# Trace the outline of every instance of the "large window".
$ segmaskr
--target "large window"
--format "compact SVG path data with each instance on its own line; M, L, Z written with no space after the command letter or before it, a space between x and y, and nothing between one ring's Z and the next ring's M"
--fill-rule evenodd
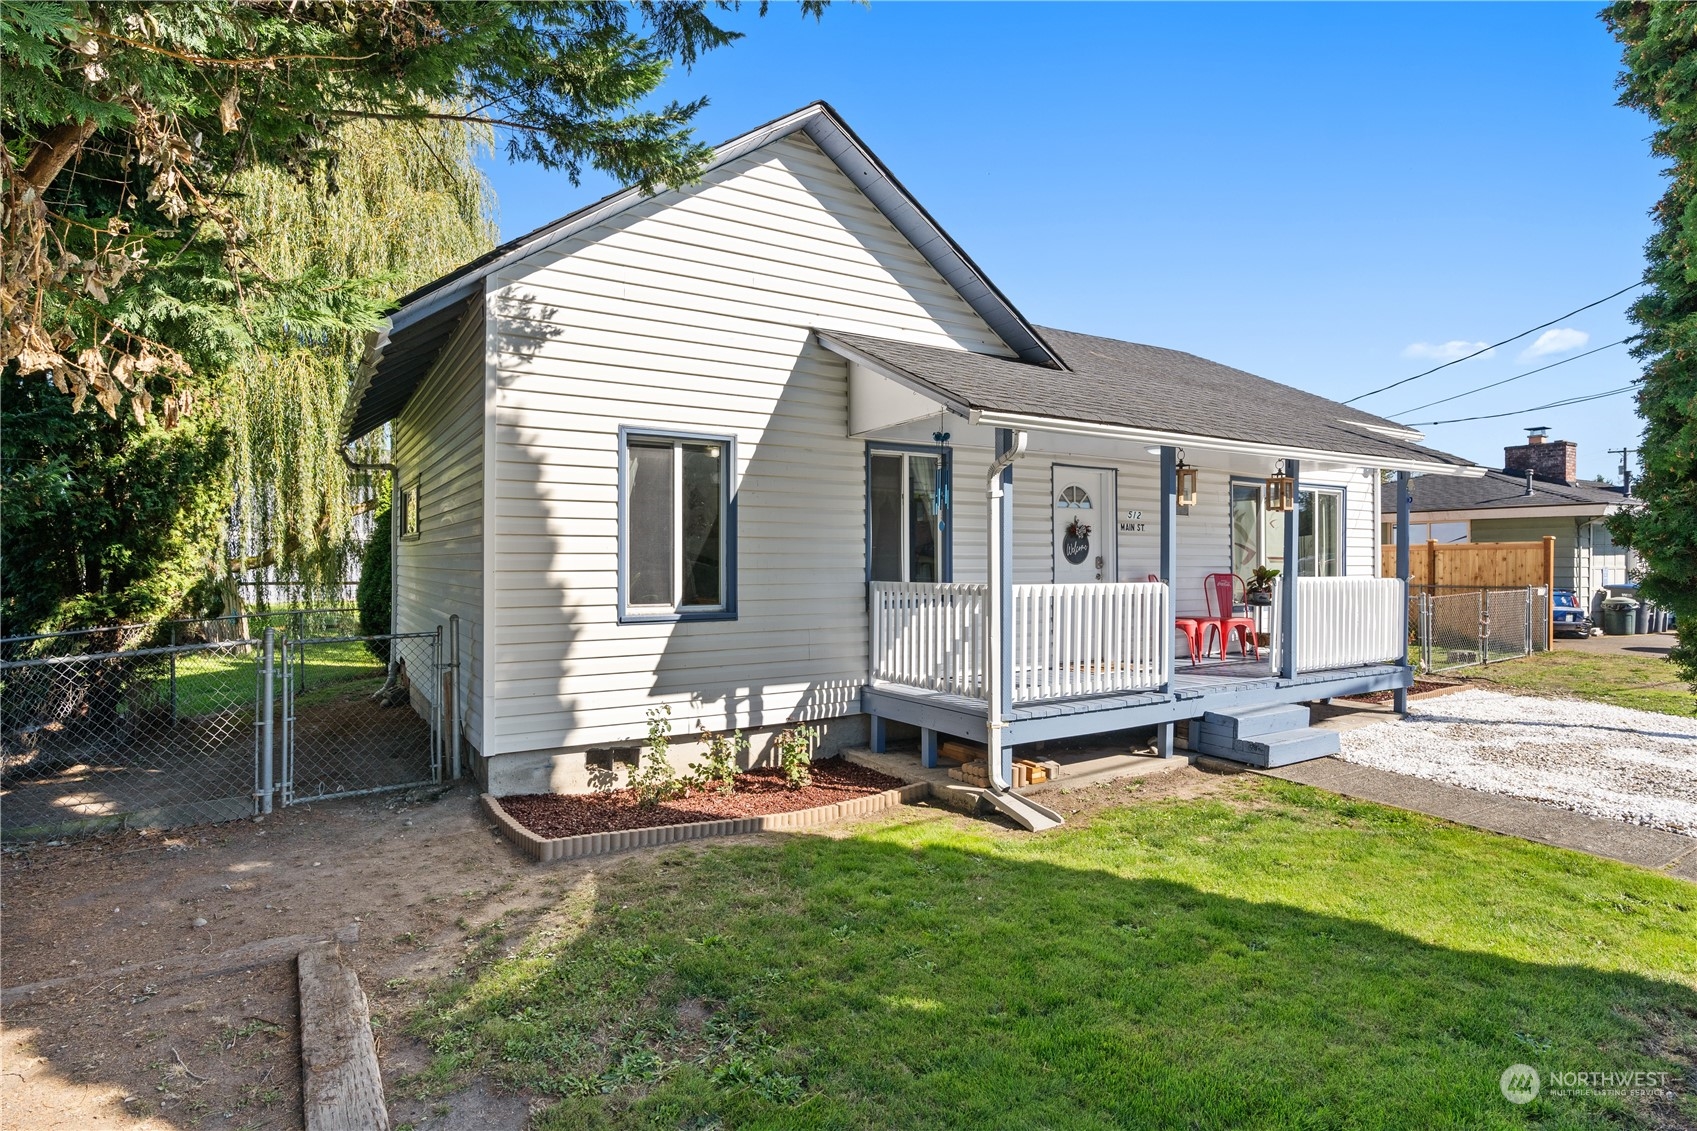
M1341 491L1302 488L1297 495L1299 576L1333 577L1342 575L1342 531L1343 497Z
M622 618L627 620L728 618L734 615L732 476L734 472L733 441L727 438L648 434L633 431L623 434L620 513Z
M1345 508L1343 490L1301 487L1297 492L1298 554L1298 576L1343 576L1345 569L1343 533ZM1257 482L1234 481L1231 486L1232 571L1245 578L1258 566L1264 565L1283 571L1285 513L1265 510L1263 485Z
M869 580L931 582L948 580L947 515L947 463L940 455L890 451L872 451L868 457Z

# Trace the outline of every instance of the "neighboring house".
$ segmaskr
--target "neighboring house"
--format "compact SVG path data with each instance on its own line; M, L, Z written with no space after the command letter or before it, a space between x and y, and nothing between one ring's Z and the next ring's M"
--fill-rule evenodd
M1628 550L1612 541L1605 519L1633 502L1623 488L1599 482L1582 482L1577 479L1577 445L1567 440L1548 441L1545 428L1532 428L1526 444L1504 447L1504 468L1477 478L1421 477L1411 480L1411 537L1417 545L1428 538L1441 542L1530 542L1553 536L1555 541L1554 586L1574 591L1579 605L1596 615L1609 585L1627 584L1630 565ZM1382 505L1387 513L1395 513L1396 485L1387 482L1382 488Z
M1225 709L1406 686L1404 584L1378 577L1377 486L1381 469L1433 475L1478 473L1397 424L1187 353L1032 326L827 106L817 103L721 146L698 184L649 196L627 189L520 238L406 297L370 348L345 421L348 439L391 423L400 506L394 568L397 629L430 629L458 614L465 646L460 723L479 777L493 793L583 789L609 750L641 743L649 709L670 704L681 737L700 727L754 731L759 754L776 728L803 719L822 726L824 750L882 738L887 721L920 726L928 751L938 732L1010 744L1159 724ZM1280 640L1274 663L1174 666L1174 615L1205 614L1203 576L1294 558L1304 576L1261 621ZM1293 517L1265 506L1267 482L1283 464L1297 479ZM1013 460L991 511L985 476L1000 451ZM1175 491L1195 471L1194 501L1182 509Z

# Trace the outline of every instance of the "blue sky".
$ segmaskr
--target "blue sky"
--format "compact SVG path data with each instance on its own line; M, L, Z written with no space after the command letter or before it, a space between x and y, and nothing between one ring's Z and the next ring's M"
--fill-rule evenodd
M670 80L667 97L710 96L697 133L715 143L815 99L829 100L1027 316L1038 323L1183 349L1341 400L1433 366L1467 344L1495 342L1636 282L1662 177L1647 151L1648 121L1614 105L1619 50L1588 4L1402 5L908 3L877 0L868 7L836 4L817 25L777 2L768 18L734 17L748 38ZM1509 411L1625 385L1638 371L1623 347L1411 416L1402 410L1627 337L1626 296L1558 323L1559 334L1535 348L1532 337L1359 404L1409 422ZM1566 408L1426 429L1431 444L1494 466L1530 424L1579 443L1581 475L1615 474L1618 458L1605 450L1635 444L1639 429L1628 395ZM594 176L575 189L562 176L494 160L490 165L505 237L524 232L616 187Z

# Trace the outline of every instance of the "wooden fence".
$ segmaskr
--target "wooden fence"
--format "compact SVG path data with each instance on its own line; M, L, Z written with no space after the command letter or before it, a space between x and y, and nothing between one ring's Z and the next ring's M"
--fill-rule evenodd
M1464 588L1493 589L1543 587L1550 596L1545 599L1549 617L1545 626L1545 641L1553 643L1555 538L1547 536L1537 542L1457 543L1440 544L1435 541L1410 548L1409 595L1424 593L1436 595ZM1381 574L1386 577L1396 576L1396 548L1393 542L1382 547Z

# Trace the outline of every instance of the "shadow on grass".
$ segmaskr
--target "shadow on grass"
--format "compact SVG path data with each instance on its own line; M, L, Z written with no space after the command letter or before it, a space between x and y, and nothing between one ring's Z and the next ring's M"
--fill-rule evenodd
M411 1024L438 1050L434 1067L412 1084L424 1093L448 1093L474 1073L558 1099L539 1127L1495 1127L1682 1126L1697 1118L1690 1068L1697 1051L1697 993L1671 979L1697 976L1690 948L1697 889L1652 874L1461 830L1359 806L1250 812L1212 802L1115 811L1046 838L991 837L925 813L845 839L798 835L779 843L640 856L582 879L577 895L535 920L490 927L461 976L442 989ZM1498 1091L1503 1070L1520 1062L1547 1072L1668 1071L1675 1097L1543 1096L1517 1107ZM1362 882L1359 850L1383 856L1379 883ZM1669 981L1618 970L1639 960Z

